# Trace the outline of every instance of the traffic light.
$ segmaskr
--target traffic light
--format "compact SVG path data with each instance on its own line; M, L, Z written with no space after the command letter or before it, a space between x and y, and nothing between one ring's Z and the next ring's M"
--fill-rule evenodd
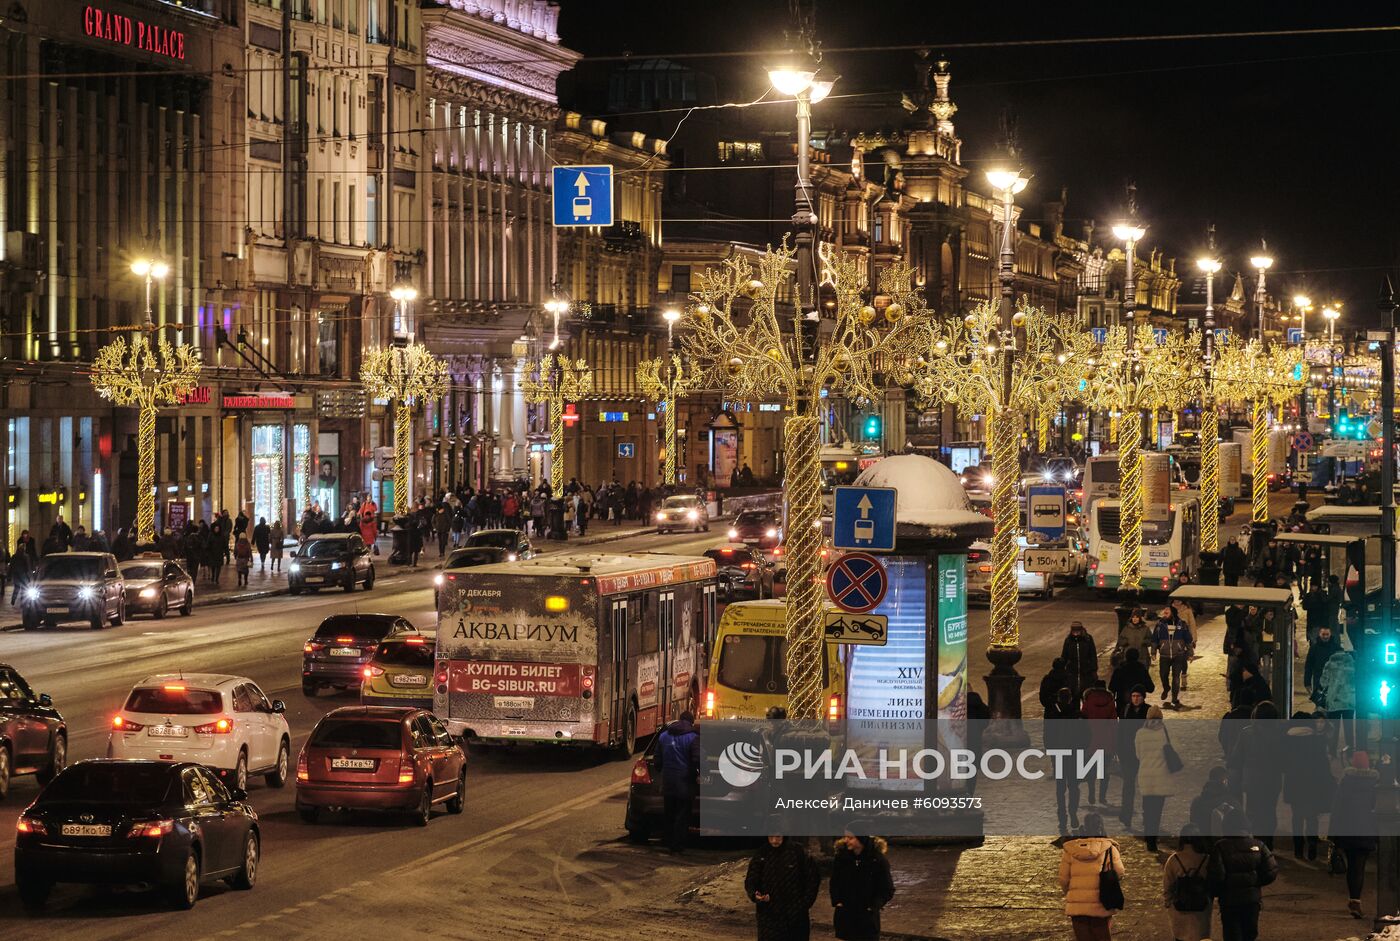
M1369 671L1369 681L1361 687L1366 694L1370 708L1383 717L1400 714L1400 639L1377 640Z
M1368 440L1370 436L1367 429L1367 421L1364 416L1354 417L1340 409L1333 428L1335 437L1359 440Z
M863 429L864 437L869 440L876 440L880 438L882 427L880 415L870 415L865 418Z

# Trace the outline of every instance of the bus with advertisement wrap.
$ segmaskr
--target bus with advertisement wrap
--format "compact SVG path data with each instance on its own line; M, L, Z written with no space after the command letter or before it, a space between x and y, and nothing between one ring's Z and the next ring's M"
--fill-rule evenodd
M716 566L709 558L656 554L624 556L582 552L445 571L439 603L433 709L454 735L473 742L538 742L597 745L629 755L638 736L653 733L684 711L696 711L717 615Z

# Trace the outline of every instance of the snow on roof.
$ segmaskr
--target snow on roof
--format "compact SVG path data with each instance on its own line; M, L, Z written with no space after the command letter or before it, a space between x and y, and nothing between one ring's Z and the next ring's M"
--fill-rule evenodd
M1310 520L1329 517L1350 517L1366 519L1380 517L1380 507L1376 505L1355 506L1328 504L1307 510L1306 518Z
M1273 588L1248 588L1229 586L1215 586L1191 584L1179 587L1172 592L1170 597L1175 599L1231 603L1236 602L1259 604L1281 605L1290 603L1293 594L1289 590Z
M966 527L985 527L991 522L987 517L975 511L958 477L944 464L922 455L907 454L887 457L863 471L855 481L856 486L893 488L898 491L896 512L898 524L910 524L939 529L954 530Z

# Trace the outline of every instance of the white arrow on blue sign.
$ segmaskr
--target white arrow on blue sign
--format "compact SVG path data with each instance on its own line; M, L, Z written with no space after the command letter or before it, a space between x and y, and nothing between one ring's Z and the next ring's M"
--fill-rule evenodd
M844 486L835 488L832 535L832 546L839 549L861 549L875 551L894 551L895 545L897 489L891 488L879 488Z
M553 195L553 222L556 227L585 226L611 226L613 222L613 167L609 165L584 165L580 166L554 166L552 175Z

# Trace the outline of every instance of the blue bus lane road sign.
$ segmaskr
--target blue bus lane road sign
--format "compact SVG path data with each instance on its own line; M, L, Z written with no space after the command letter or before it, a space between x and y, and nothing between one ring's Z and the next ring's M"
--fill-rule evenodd
M835 488L832 533L833 548L884 552L893 551L895 547L897 490L892 488L844 486Z

